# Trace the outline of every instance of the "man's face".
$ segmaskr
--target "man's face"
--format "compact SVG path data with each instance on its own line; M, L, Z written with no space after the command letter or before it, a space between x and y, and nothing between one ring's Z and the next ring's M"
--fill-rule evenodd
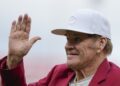
M65 48L67 56L67 63L70 68L75 69L80 68L78 69L83 68L87 66L95 59L96 53L96 41L92 39L94 38L89 37L89 35L87 34L73 32L69 32L66 34L67 40L67 44L66 42Z

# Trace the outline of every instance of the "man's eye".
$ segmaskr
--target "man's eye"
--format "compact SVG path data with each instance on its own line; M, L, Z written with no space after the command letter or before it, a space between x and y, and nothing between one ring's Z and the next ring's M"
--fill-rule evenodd
M81 41L80 37L75 37L74 40L76 42L80 42Z

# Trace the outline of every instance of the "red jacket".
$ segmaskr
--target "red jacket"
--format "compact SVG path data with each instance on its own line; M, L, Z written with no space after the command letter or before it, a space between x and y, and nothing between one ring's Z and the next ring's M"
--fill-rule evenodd
M0 72L2 79L3 86L68 86L70 81L72 80L75 75L74 71L72 71L72 70L68 68L66 64L56 65L49 73L46 78L41 79L37 82L27 85L25 79L23 63L22 61L21 64L14 69L10 70L7 70L6 67L6 60L5 58L1 60L0 61ZM120 68L116 66L116 65L112 63L107 61L107 59L105 59L101 65L99 67L97 71L91 81L89 85L90 86L120 86Z

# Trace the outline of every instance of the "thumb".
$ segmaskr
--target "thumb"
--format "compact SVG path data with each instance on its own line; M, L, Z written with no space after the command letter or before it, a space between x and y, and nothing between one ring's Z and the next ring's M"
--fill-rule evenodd
M31 46L32 45L37 41L42 39L41 38L37 36L30 39Z

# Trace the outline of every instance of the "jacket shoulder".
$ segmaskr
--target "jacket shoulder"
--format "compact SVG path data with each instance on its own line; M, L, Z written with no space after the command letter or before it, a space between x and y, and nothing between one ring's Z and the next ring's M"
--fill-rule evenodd
M115 64L111 62L110 61L111 71L112 73L116 74L120 74L120 67Z
M119 82L120 84L120 67L111 62L110 63L111 68L109 74L109 78L116 82Z

